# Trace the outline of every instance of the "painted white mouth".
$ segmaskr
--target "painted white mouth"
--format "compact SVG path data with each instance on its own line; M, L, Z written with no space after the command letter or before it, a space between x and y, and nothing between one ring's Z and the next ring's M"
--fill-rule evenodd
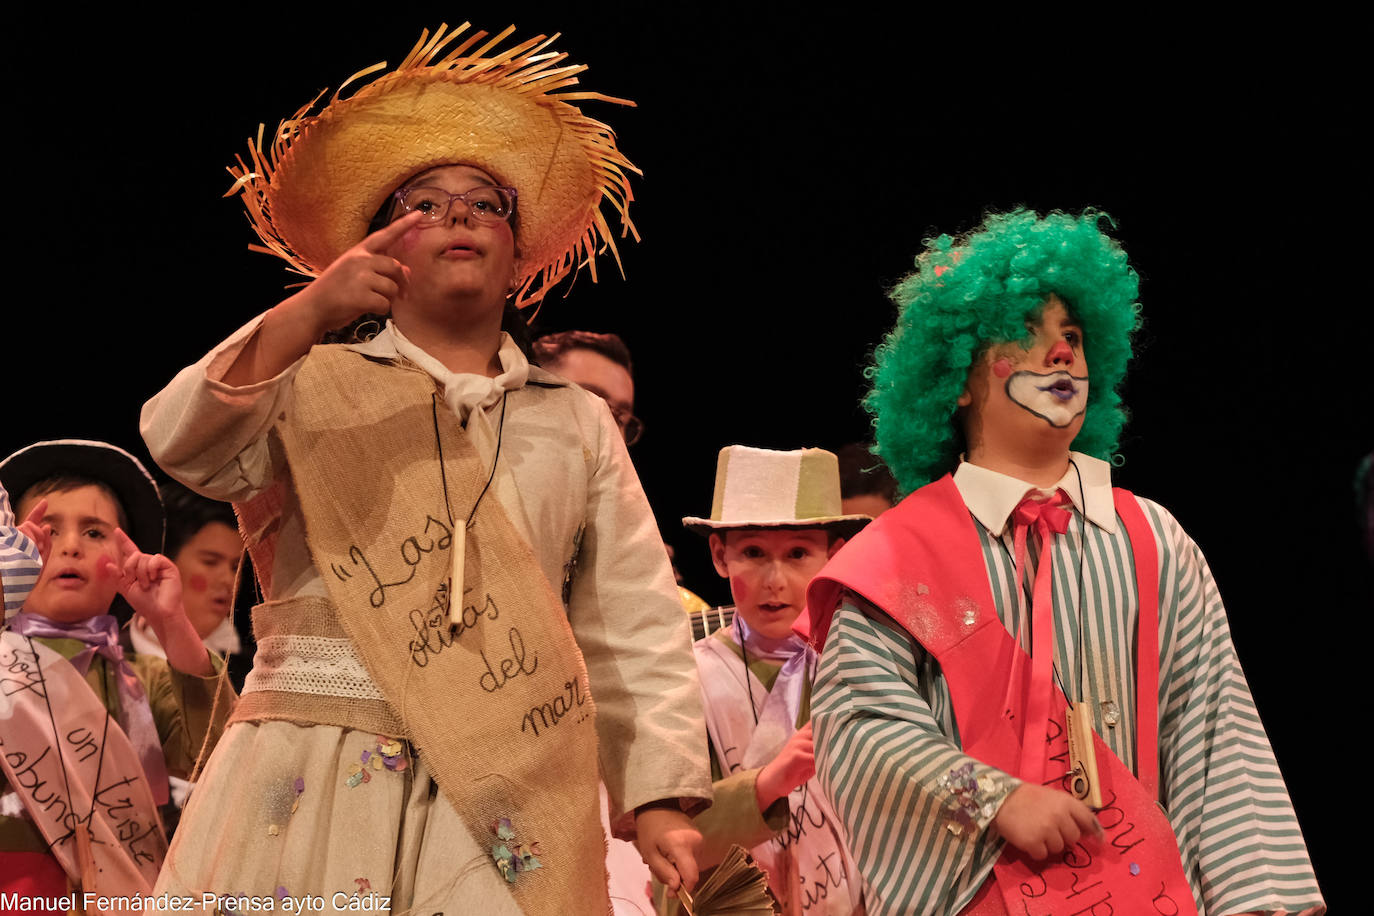
M1043 419L1055 428L1065 428L1085 411L1089 384L1087 377L1076 377L1063 370L1043 374L1024 370L1011 374L1006 383L1006 393L1011 400L1028 411Z

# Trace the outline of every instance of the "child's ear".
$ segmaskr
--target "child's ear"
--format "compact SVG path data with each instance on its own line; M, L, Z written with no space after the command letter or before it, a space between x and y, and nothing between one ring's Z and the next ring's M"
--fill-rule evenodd
M719 575L724 578L729 578L729 572L725 562L725 542L723 534L713 533L709 535L708 543L713 564Z

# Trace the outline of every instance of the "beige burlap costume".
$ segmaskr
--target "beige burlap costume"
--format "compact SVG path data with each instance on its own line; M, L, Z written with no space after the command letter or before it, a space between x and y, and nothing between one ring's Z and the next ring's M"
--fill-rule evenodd
M391 738L405 727L330 609L329 591L305 541L306 524L283 443L283 426L294 419L293 382L304 359L275 379L237 390L218 381L257 325L256 320L178 377L144 408L143 433L157 461L195 490L241 504L249 543L271 543L270 562L259 570L269 603L255 612L261 646L240 707L188 808L159 888L171 891L293 895L371 892L392 897L392 911L511 913L557 906L576 913L595 903L516 899L492 860L490 844L479 844L437 785L423 751L404 770L372 768L365 783L352 772L365 751L375 760L380 751L377 732ZM502 440L489 493L529 548L542 580L528 585L567 599L567 622L583 655L595 707L600 764L616 821L637 805L662 798L709 799L697 686L687 633L660 538L612 419L601 400L529 365L507 337L498 356L503 371L495 379L450 373L391 328L355 351L405 367L381 371L427 372L443 401L436 414L452 435L461 419L478 465L488 472ZM538 780L500 778L501 792L537 812L541 790ZM436 431L422 422L408 431L432 450ZM516 879L534 883L561 864L545 854L542 869ZM551 783L559 781L563 755L551 754L544 772ZM493 745L489 772L502 773L501 745ZM541 841L512 818L519 842ZM603 853L600 831L589 831L584 841ZM281 718L291 720L334 718L335 724L301 725ZM405 706L426 702L426 696L403 691ZM290 710L292 696L314 712ZM509 740L522 737L518 714ZM465 722L463 710L453 709L456 726Z

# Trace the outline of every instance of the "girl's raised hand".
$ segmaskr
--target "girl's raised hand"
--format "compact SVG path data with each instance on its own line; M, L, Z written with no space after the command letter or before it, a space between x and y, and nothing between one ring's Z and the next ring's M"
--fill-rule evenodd
M404 290L410 269L389 254L390 249L408 231L418 224L422 215L416 210L371 234L341 255L317 278L293 297L299 305L309 311L321 333L347 325L361 315L369 313L389 314L393 302Z

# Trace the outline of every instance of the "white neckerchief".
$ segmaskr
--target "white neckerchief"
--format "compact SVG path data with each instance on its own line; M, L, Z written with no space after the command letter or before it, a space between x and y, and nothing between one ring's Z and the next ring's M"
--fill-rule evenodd
M523 387L528 379L530 367L526 358L509 334L502 332L497 358L502 370L494 379L477 373L456 373L449 370L437 359L407 339L393 322L388 321L385 328L369 341L350 347L358 352L377 357L403 357L432 376L440 386L444 400L461 422L465 423L474 409L485 410L498 403L503 393Z

